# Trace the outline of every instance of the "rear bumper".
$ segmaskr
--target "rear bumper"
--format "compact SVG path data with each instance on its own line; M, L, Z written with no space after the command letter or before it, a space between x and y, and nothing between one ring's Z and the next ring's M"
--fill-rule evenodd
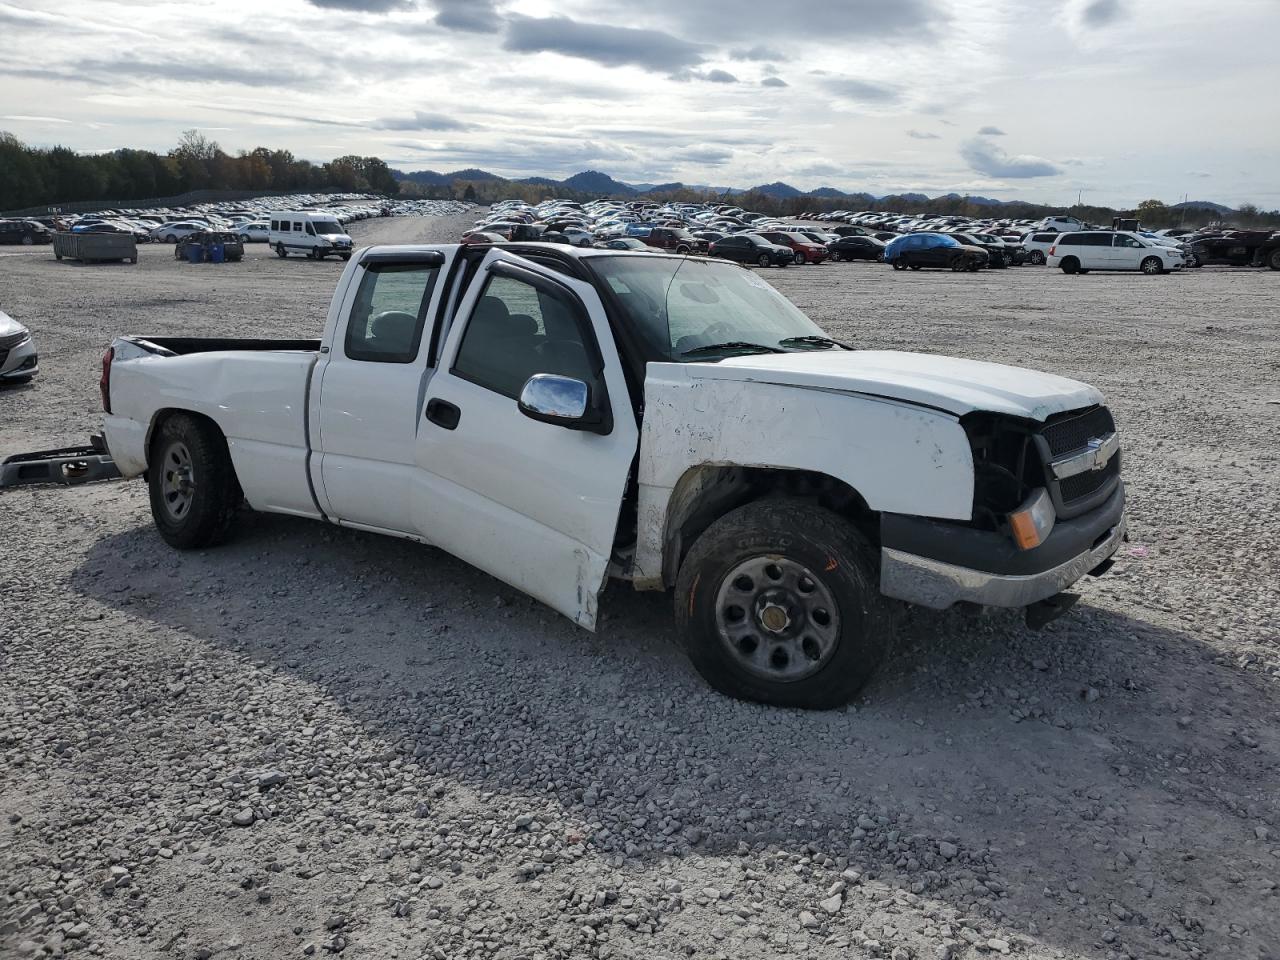
M1023 607L1058 594L1113 557L1127 533L1123 486L1103 505L1087 514L1069 521L1060 521L1046 542L1035 550L1007 552L1013 545L1002 535L915 518L887 518L882 522L881 591L884 595L934 609L945 609L958 602L1009 608ZM927 551L922 542L930 525L936 527L934 539L939 549Z

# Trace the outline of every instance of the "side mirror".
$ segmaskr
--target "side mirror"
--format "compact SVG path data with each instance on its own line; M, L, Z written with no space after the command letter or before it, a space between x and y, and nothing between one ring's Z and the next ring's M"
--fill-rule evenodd
M576 430L606 434L611 430L609 418L593 407L590 387L583 381L570 377L552 374L535 374L526 382L519 397L518 408L526 416L534 420Z

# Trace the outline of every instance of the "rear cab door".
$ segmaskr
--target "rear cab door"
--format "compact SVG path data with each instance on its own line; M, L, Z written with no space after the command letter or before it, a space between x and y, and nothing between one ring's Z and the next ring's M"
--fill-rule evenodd
M598 595L607 575L622 503L637 450L638 430L620 358L601 300L591 284L497 248L485 254L460 301L427 389L418 441L413 507L415 527L425 539L543 602L590 630L595 626ZM591 406L600 412L602 422L591 430L531 419L517 402L530 378L540 373L566 377L588 384Z
M370 249L350 268L343 294L333 305L320 360L312 380L312 481L325 515L345 525L416 537L410 502L423 397L431 374L433 337L442 314L441 299L446 294L444 278L458 252L454 246Z

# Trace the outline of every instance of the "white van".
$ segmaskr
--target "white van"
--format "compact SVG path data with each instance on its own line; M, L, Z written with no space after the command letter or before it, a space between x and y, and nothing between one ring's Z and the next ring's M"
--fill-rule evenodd
M1047 266L1061 268L1065 274L1087 273L1091 270L1139 270L1147 274L1159 274L1182 268L1184 264L1183 255L1179 250L1155 243L1133 232L1100 230L1060 234L1048 252Z
M322 259L329 254L337 254L345 261L351 258L353 243L333 214L323 212L281 211L269 213L268 243L281 259L292 253L303 253L310 258Z

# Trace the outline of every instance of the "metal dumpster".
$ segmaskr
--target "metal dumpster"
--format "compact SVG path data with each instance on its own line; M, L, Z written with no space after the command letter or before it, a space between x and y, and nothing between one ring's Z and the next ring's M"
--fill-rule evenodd
M87 263L117 261L137 262L137 247L136 240L131 234L83 232L85 233L57 232L53 240L53 249L57 259L75 259Z

